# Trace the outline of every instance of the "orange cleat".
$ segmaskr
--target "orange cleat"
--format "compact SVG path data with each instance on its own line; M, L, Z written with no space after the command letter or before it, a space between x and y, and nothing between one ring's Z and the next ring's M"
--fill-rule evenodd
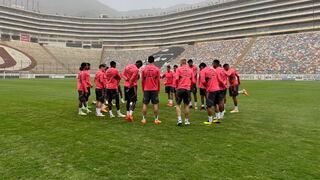
M243 89L243 93L245 96L249 96L249 95L246 89Z
M162 123L160 120L155 120L154 123L156 125L158 125Z
M144 118L141 122L144 126L147 122Z
M127 121L130 122L134 122L134 120L132 116L131 115L127 115L126 118Z

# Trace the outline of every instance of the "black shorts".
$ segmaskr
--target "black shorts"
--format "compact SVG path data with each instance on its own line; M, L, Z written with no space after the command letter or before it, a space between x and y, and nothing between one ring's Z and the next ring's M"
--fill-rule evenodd
M97 89L95 90L96 96L96 101L98 101L102 103L104 103L104 99L105 99L103 91L103 89Z
M195 84L193 84L191 88L191 92L194 94L198 93L197 92L197 85Z
M83 91L78 91L79 101L84 102L86 101L86 93Z
M219 104L219 103L221 100L221 96L219 91L214 91L216 92L211 92L207 93L206 104L207 102L207 107L211 108L212 107L218 104Z
M189 105L190 101L191 101L190 98L190 90L182 89L178 89L176 93L176 102L179 106L180 104L181 106L182 100L185 105Z
M206 89L202 88L200 88L200 95L202 96L206 96Z
M107 89L107 97L110 101L111 98L111 100L119 98L119 93L117 89Z
M173 93L174 92L174 88L170 86L166 86L165 89L165 93Z
M239 86L238 85L236 86L230 86L229 89L229 94L231 97L235 97L239 95L238 94Z
M151 102L153 105L158 104L159 104L159 92L157 91L144 91L144 94L143 103L147 105Z
M136 87L127 88L129 87L124 87L125 99L127 101L132 102L136 102L137 100L137 96L136 91L137 93L137 87L135 86Z
M104 87L103 92L104 99L107 99L107 89L105 88Z

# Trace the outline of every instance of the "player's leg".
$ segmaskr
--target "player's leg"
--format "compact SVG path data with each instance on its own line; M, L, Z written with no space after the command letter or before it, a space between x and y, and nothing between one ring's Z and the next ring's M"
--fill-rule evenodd
M220 123L221 116L219 102L220 104L220 91L217 91L213 93L215 94L214 97L214 101L215 113L215 117L213 122L216 123Z
M214 93L210 92L208 92L206 98L207 96L206 100L207 108L208 117L208 121L204 122L204 124L211 125L213 122L213 112L212 107L214 107Z
M184 100L183 99L184 103L185 108L184 106L185 121L185 125L190 125L189 117L190 107L188 104L189 104L190 99L188 98L190 93L190 91L185 91Z
M162 122L159 119L159 94L157 91L153 91L151 92L152 96L151 101L153 105L154 119L154 124L159 124Z
M177 90L176 93L176 114L178 119L177 124L179 126L183 125L182 124L181 110L182 94L181 90ZM186 105L189 106L189 104ZM189 100L189 97L188 98Z
M119 92L118 91L114 91L115 100L116 102L117 116L119 118L123 118L126 116L122 114L120 108L120 103Z
M85 100L85 96L84 98L85 95L83 91L78 91L79 99L79 107L78 105L79 109L78 114L82 116L88 115L82 111L82 107L83 107Z
M197 87L198 86L194 85L193 91L194 103L195 108L194 106L195 110L199 109L198 108L197 103Z
M147 110L148 104L149 104L151 99L150 98L150 91L145 91L143 95L144 96L143 99L143 104L142 115L143 115L141 123L144 124L148 123L147 122L147 118L146 120L147 114Z
M169 107L173 107L173 98L174 88L172 87L170 87L169 92Z
M124 105L125 101L123 95L123 93L120 85L119 84L118 90L121 100L121 101Z
M220 94L219 108L220 110L220 118L223 119L224 118L225 108L224 110L225 106L224 107L225 98L226 90L222 90Z
M200 89L201 103L201 109L204 110L205 108L205 104L206 90L201 88Z
M104 117L104 116L101 112L102 105L104 101L103 92L103 90L101 89L97 89L95 90L96 94L96 116L100 117Z
M107 90L107 106L108 104L110 118L114 118L115 117L112 111L112 102L114 98L113 91L114 90L108 89Z
M232 89L230 86L231 90L230 88L231 92L230 90L231 93L230 94L232 97L234 105L234 109L230 112L233 113L237 113L239 112L238 103L237 97L238 95L238 87L240 86L232 86Z

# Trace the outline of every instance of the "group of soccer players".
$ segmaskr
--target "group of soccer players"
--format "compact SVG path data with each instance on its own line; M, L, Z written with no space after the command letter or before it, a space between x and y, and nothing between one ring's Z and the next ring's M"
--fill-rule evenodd
M191 108L198 109L197 102L197 85L200 89L201 103L201 110L207 109L209 120L203 123L207 124L220 123L224 117L226 100L227 89L229 89L229 93L233 100L235 106L231 113L239 113L237 97L240 92L247 96L248 94L246 90L239 91L240 78L237 72L227 64L222 67L219 60L214 60L211 66L201 62L199 66L200 71L198 73L198 68L194 65L192 60L181 59L180 66L174 65L172 72L170 64L167 67L167 71L161 76L160 69L154 63L155 60L153 56L149 56L147 65L143 67L143 61L138 61L134 64L126 66L121 75L116 68L116 62L112 61L109 68L104 64L100 65L98 70L95 75L94 81L96 85L96 116L100 117L104 117L103 112L108 112L111 118L115 117L112 112L113 100L117 110L117 117L124 118L130 122L134 121L133 115L138 98L138 80L141 79L141 86L143 93L143 107L141 124L147 124L147 109L150 102L153 106L154 118L154 124L160 124L159 115L159 96L161 79L164 79L165 91L168 95L168 102L167 106L174 107L174 97L176 101L177 126L183 125L181 109L181 105L184 104L185 125L190 125L189 114ZM78 76L79 108L79 115L86 115L91 112L88 107L88 99L90 95L90 89L92 85L90 78L90 64L82 62ZM122 79L124 82L124 88L127 114L123 115L120 110L120 100L119 96L121 92L120 83ZM194 100L194 104L192 102L192 93ZM142 70L140 74L140 67Z

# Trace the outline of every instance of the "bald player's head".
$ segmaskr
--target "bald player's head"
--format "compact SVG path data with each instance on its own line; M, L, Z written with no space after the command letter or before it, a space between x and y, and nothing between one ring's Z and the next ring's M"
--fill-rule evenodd
M181 59L180 64L182 65L186 65L187 64L187 60L185 59Z

